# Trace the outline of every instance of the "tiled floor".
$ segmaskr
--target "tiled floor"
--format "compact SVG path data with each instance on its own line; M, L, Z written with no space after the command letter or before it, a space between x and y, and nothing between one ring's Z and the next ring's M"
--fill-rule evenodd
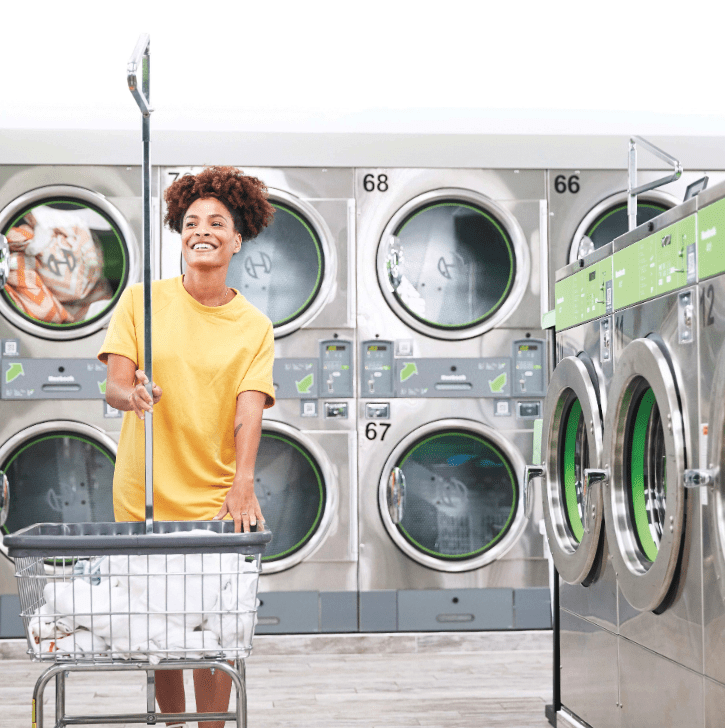
M448 728L499 726L509 728L547 728L543 707L551 700L551 632L499 632L495 633L470 633L285 637L257 636L253 656L246 661L250 728L310 728L354 726L361 728L398 728L420 726ZM71 675L68 682L67 712L77 714L142 712L145 708L145 674L95 672ZM23 659L21 645L0 644L0 686L0 728L30 725L30 704L34 682L45 667ZM46 690L46 726L52 725L54 692L51 685ZM187 695L194 695L189 674Z

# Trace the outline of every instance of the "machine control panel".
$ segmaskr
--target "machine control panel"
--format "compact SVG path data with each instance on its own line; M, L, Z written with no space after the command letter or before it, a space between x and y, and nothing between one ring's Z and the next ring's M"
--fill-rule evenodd
M321 396L353 397L352 360L352 342L335 339L320 342L321 379Z
M319 357L299 358L275 358L273 376L274 386L277 399L297 399L312 400L322 397L337 397L344 398L353 397L353 357L352 342L347 340L335 339L319 342Z
M697 275L700 280L725 272L725 218L725 199L721 199L697 211L697 227L699 238L697 242Z
M362 379L361 394L362 398L381 397L390 397L394 396L393 380L394 356L393 342L389 341L374 340L363 342L361 356L362 361L360 366Z
M544 370L545 358L545 348L543 340L525 339L514 342L514 394L518 396L543 396L545 392Z
M365 408L365 413L366 419L390 419L390 404L386 402L383 403L366 403Z
M107 375L107 367L96 359L30 359L10 357L2 357L1 361L0 399L7 400L48 399L105 399Z
M324 417L330 419L348 419L348 404L345 402L324 402Z

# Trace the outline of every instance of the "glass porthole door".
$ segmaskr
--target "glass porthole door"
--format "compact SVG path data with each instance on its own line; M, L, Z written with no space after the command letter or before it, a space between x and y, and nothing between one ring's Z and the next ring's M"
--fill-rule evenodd
M582 221L575 233L569 256L570 263L591 253L606 245L629 230L627 210L627 193L620 193L604 200L594 207ZM652 192L638 197L637 208L637 226L642 225L677 204L677 200L668 195L658 192Z
M0 470L6 474L12 493L7 521L3 528L3 533L11 533L38 522L66 523L89 522L110 522L114 520L112 487L115 462L116 444L101 431L85 424L69 421L55 421L32 426L18 433L0 447Z
M34 190L21 196L0 212L0 231L7 237L9 250L9 277L0 295L0 313L22 330L42 338L64 340L86 336L102 328L109 320L114 307L127 284L137 276L137 245L130 227L119 211L101 195L86 189L68 186L51 186Z
M226 283L240 291L242 295L271 319L278 337L298 329L314 317L327 300L336 265L334 247L329 243L330 235L324 221L312 207L289 195L273 189L270 193L270 202L275 210L274 221L254 239L243 244L241 251L232 257Z
M514 544L525 525L518 473L523 472L523 460L518 452L495 432L477 423L460 420L442 420L419 428L399 443L386 463L379 487L380 513L387 531L395 543L414 560L437 570L455 572L475 569L497 559ZM394 519L388 506L388 488L391 472L406 484L400 509L403 517Z
M579 357L567 357L557 364L550 382L544 408L543 452L546 464L544 500L544 516L550 548L558 572L566 582L571 584L588 583L602 558L603 494L599 483L587 486L587 470L601 468L603 431L601 407L596 385L583 359Z
M685 468L685 432L678 400L676 383L668 361L656 342L651 339L637 339L626 347L617 363L610 391L611 402L605 429L607 436L606 453L611 467L605 504L607 535L621 590L630 604L637 609L657 611L665 602L674 584L678 568L681 542L685 535L685 494L682 480Z
M522 298L529 272L529 259L524 237L517 222L507 211L485 197L463 190L447 189L428 193L412 200L397 212L387 225L378 248L377 265L379 284L388 303L399 317L419 332L441 339L458 340L473 337L495 326L508 316Z
M263 558L266 574L281 571L299 563L321 543L333 514L336 500L336 488L328 458L315 442L295 429L282 423L265 420L255 468L255 490L267 527L274 533L274 540L268 547Z

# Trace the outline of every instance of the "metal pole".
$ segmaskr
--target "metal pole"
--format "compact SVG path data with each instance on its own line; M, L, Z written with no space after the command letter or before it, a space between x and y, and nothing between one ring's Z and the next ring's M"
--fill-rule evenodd
M142 113L142 132L143 152L142 175L144 272L143 280L144 298L144 370L148 380L146 387L148 393L153 398L152 344L151 325L152 300L151 225L151 188L150 139L150 115L153 110L150 106L150 38L148 34L141 34L128 64L127 75L129 88ZM147 411L144 417L145 443L145 519L147 533L153 533L153 415ZM139 63L141 63L141 93L138 88L137 74Z
M629 143L628 164L629 177L628 190L628 204L627 208L628 214L628 230L633 230L637 225L637 195L633 193L637 185L637 156L636 145L634 139L630 139Z

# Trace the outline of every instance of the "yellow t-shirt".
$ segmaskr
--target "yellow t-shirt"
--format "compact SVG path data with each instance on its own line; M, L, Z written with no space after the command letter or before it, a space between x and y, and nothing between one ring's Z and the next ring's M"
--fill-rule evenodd
M152 283L153 380L162 388L162 398L154 407L154 520L209 520L220 510L235 474L234 421L237 397L242 391L255 390L267 394L266 409L274 404L273 378L274 336L271 321L239 293L225 305L210 308L198 302L184 289L181 276ZM117 521L137 521L145 518L144 423L132 412L125 412L122 427L113 481L114 513ZM116 308L98 359L107 364L107 354L120 354L132 360L142 370L144 359L143 324L143 287L137 283L124 292Z

